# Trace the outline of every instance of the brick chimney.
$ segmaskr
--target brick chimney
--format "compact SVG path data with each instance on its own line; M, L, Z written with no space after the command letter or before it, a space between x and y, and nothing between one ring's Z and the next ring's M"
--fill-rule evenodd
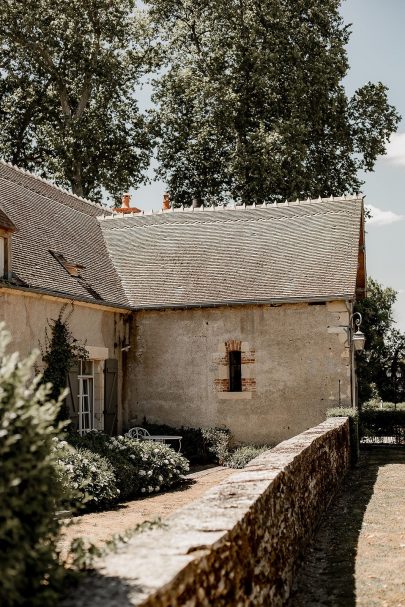
M169 194L167 193L166 192L163 196L162 210L169 210L171 207Z
M116 212L125 214L130 213L138 213L142 212L138 208L134 207L130 207L131 195L128 193L124 193L122 197L122 205L120 208L116 208L114 209Z

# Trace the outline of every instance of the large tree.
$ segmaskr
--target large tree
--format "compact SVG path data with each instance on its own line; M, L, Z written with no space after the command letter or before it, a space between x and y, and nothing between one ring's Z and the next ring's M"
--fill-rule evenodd
M151 140L144 117L139 113L134 91L144 73L150 69L153 58L148 21L144 13L136 9L136 0L0 0L0 156L20 166L54 179L61 185L71 187L75 194L101 199L103 189L116 198L124 190L141 182L151 154Z
M156 127L160 140L158 155L160 164L159 175L167 180L171 192L177 203L189 204L193 197L200 197L209 203L233 200L250 204L298 197L338 195L359 190L362 183L358 176L359 169L371 171L377 157L385 152L385 145L398 123L399 116L387 100L387 90L381 83L364 85L349 99L342 84L349 67L345 48L350 34L339 13L340 0L148 0L148 5L155 21L161 24L161 38L167 45L167 69L156 83L155 100L157 104Z
M362 314L363 320L361 328L366 337L365 350L357 354L357 369L359 381L359 399L361 403L368 400L376 394L385 401L394 402L405 401L405 335L396 329L393 314L393 308L397 295L396 291L388 287L384 287L373 279L369 279L367 286L367 298L361 301L356 305L356 309Z

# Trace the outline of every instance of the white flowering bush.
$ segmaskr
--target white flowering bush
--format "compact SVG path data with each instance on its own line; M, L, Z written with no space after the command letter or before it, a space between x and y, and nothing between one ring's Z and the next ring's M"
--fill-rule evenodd
M182 476L188 472L189 464L186 458L168 446L163 444L145 441L139 441L124 436L110 437L100 432L92 431L81 437L76 434L69 437L70 442L78 448L86 448L108 460L112 466L117 487L120 491L120 498L125 499L140 495L144 495L166 490L180 482Z
M115 501L119 498L120 492L116 484L113 466L107 459L96 453L84 448L75 449L64 440L53 438L54 448L59 474L62 481L79 503L89 509L95 509Z

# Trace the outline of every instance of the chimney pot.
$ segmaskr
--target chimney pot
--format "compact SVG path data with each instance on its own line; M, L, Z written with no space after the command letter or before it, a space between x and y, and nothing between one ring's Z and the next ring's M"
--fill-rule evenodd
M131 195L128 193L124 193L122 197L122 208L128 209L129 207L130 209L130 203Z
M169 194L167 193L166 192L163 196L163 200L162 207L163 210L169 210L171 207Z

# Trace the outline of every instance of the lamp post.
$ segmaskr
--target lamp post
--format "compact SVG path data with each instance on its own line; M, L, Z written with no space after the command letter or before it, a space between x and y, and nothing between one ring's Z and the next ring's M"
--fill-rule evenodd
M399 381L402 377L402 374L401 369L397 368L394 373L391 369L387 369L387 376L391 381L393 389L394 395L394 407L396 411L396 406L398 401L397 396L398 398L398 389L397 391Z
M360 351L364 349L365 341L365 335L360 330L360 326L362 322L362 316L359 312L355 312L350 316L349 339L351 350L351 374L352 396L352 407L357 410L357 383L355 371L355 351Z

